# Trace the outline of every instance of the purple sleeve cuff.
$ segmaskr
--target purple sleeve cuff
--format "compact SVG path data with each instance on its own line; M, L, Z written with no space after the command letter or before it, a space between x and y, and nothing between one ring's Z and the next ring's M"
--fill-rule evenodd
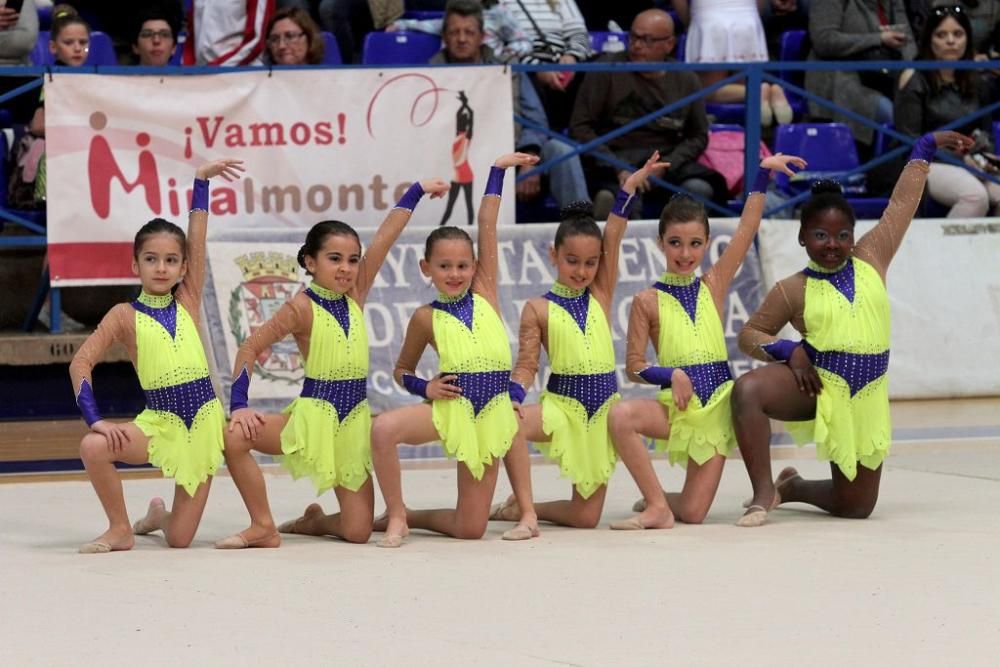
M775 359L787 362L797 347L799 347L800 343L786 339L779 339L772 342L761 346L765 352Z
M525 389L518 383L510 380L509 385L509 395L512 402L523 403L526 395Z
M409 393L427 399L427 389L428 381L420 378L414 375L404 374L402 377L402 385Z
M651 366L637 373L647 383L660 386L666 388L671 386L671 379L674 367Z
M193 186L193 190L191 204L191 211L198 210L208 211L209 197L209 180L195 178Z
M922 136L914 145L910 155L910 160L922 160L928 162L932 160L937 150L936 140L931 132Z
M755 180L747 194L756 193L766 193L768 188L771 174L771 169L759 168Z
M80 391L76 398L77 404L88 427L101 420L101 416L98 411L95 397L91 385L87 380L83 380L81 384Z
M246 367L244 367L239 375L232 383L230 401L230 414L239 409L248 408L248 392L250 380Z
M503 183L505 170L494 165L491 168L488 178L484 196L502 196Z
M634 193L630 194L619 188L612 210L612 214L623 218L628 219L637 198Z
M419 182L414 182L407 190L396 205L395 208L399 208L408 210L412 212L416 207L422 197L424 196L425 192Z

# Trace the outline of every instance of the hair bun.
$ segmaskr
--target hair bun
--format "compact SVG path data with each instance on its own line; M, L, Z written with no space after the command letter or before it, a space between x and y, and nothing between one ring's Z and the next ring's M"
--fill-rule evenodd
M585 217L594 218L594 206L590 201L582 200L577 200L563 207L560 211L560 220L565 220L569 218L576 218Z
M304 269L306 269L305 258L307 250L306 245L303 245L300 249L297 254L297 261L300 266Z
M830 193L842 195L843 193L843 189L840 183L831 179L820 179L812 184L811 189L811 194L816 195Z

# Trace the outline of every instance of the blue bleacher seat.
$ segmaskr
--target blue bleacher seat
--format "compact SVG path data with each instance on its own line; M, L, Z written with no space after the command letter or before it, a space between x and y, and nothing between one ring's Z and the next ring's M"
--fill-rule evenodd
M809 46L808 36L806 30L790 30L782 33L780 40L779 60L785 62L801 61L807 59ZM807 102L797 94L786 90L786 96L796 119L803 117L807 111ZM804 71L799 71L782 70L777 73L777 77L800 87L804 87Z
M90 33L90 44L88 56L85 64L90 66L101 65L118 65L117 59L110 36L102 32L94 31ZM50 31L39 31L37 40L30 57L33 64L38 65L54 65L54 57L49 49Z
M855 142L849 128L841 123L799 123L778 126L775 135L774 152L800 156L808 162L808 169L791 178L780 172L775 175L775 183L778 191L786 195L793 196L808 189L814 181L827 178L839 181L849 202L859 218L879 218L889 202L886 198L865 197L866 185L864 174L844 178L842 174L860 165Z
M171 66L181 66L182 64L183 53L187 38L187 34L183 31L178 34L174 52L168 63Z
M674 53L674 58L681 63L685 61L686 34L677 35Z
M322 64L327 65L338 65L342 64L342 59L338 43L334 35L329 32L323 32L321 33L324 44L324 51Z
M424 64L441 49L441 40L440 36L423 33L401 31L399 32L372 32L366 35L363 48L362 64Z
M445 12L443 11L427 10L409 10L404 12L401 18L408 20L434 20L443 19Z
M607 32L593 31L589 33L592 49L599 55L605 52L612 53L626 51L628 43L628 34L624 32Z

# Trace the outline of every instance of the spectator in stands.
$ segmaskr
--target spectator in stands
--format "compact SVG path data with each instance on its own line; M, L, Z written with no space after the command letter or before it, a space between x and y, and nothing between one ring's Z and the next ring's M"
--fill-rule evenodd
M483 43L490 49L497 60L504 62L521 59L533 53L533 42L522 29L507 7L496 0L485 0L481 3L484 22L483 35ZM387 32L400 30L424 32L431 34L443 34L443 19L418 20L414 19L401 19L386 27Z
M521 59L523 63L573 64L590 59L593 55L589 34L582 15L574 0L501 0L501 4L507 7L533 42L533 53ZM579 80L572 71L536 73L533 78L549 119L554 128L564 128L568 124Z
M133 33L132 50L139 66L160 67L169 65L177 46L177 38L180 28L180 17L177 11L172 11L173 7L167 4L159 5L154 4L141 11L136 22L137 30Z
M431 58L430 64L488 64L500 62L490 48L484 44L484 12L478 0L448 0L444 22L444 49ZM585 181L579 158L575 156L553 167L549 174L549 186L560 207L575 201L588 199ZM540 155L543 163L572 151L568 145L550 138L538 131L515 124L515 145L517 151ZM542 126L547 126L546 116L533 85L526 76L512 73L514 113L527 118ZM529 201L544 195L541 176L535 175L517 184L517 199L523 201ZM531 167L520 167L521 172Z
M259 65L264 51L266 35L264 29L274 11L274 0L194 0L188 24L188 38L185 46L184 63L188 65L213 65L226 66Z
M317 17L322 29L332 33L336 39L343 63L347 64L361 61L364 38L367 33L385 28L401 18L404 8L404 0L278 0L278 6L282 8L296 7ZM409 9L418 9L411 0L405 3ZM439 6L431 9L443 9L443 0Z
M974 70L941 69L937 70L906 70L901 79L902 86L895 99L895 125L900 132L916 138L975 112L992 98L984 77ZM950 207L947 217L983 217L1000 202L1000 185L986 181L958 166L936 160L931 163L927 183L928 192L933 199ZM919 60L955 61L973 59L974 48L971 36L973 28L968 15L961 6L934 7L929 15L920 41ZM990 139L990 119L987 115L957 130L963 134L981 136L980 152L991 152L993 148ZM951 153L959 160L965 159L971 166L983 168L994 175L1000 172L984 158L978 164L973 156Z
M974 54L985 60L993 45L993 36L1000 27L1000 0L933 0L931 10L941 7L947 7L960 6L968 17L971 27L970 39ZM933 19L928 15L925 20L932 21Z
M768 60L768 49L757 0L672 0L682 22L689 24L685 60L692 63L760 62ZM775 121L781 125L792 122L793 113L781 86L763 82L761 86L760 114L761 124L768 127ZM746 84L739 82L723 86L708 96L708 100L719 103L740 103L746 99ZM707 87L721 80L731 73L725 70L698 71L703 87Z
M298 7L286 7L277 11L271 19L266 30L268 48L264 58L265 64L286 65L297 65L318 64L322 62L324 53L324 44L318 27L309 14Z
M25 0L19 10L5 6L0 7L0 66L21 65L30 65L29 55L36 43L38 34L38 17L36 8L33 0Z
M757 0L763 4L761 14L768 46L768 52L771 60L778 60L780 53L780 40L783 33L790 30L808 30L809 0Z
M595 193L595 218L603 219L613 200L613 195L631 172L644 163L652 150L659 150L663 161L671 163L669 170L655 175L701 197L724 204L726 196L726 183L721 175L696 161L708 143L708 123L702 99L677 109L602 145L591 152L597 155L620 160L628 165L615 165L590 158L583 161L591 191ZM580 142L588 142L700 90L699 79L693 72L667 69L659 71L615 73L611 72L589 72L581 86L571 122L571 135ZM673 20L665 11L655 9L641 12L632 24L627 52L602 56L604 62L660 62L669 59L675 45ZM644 182L638 190L657 203L666 199L665 193L652 190L650 184Z
M810 5L809 28L812 45L810 60L910 60L916 56L916 48L911 30L908 24L903 0L826 0ZM846 70L837 72L807 71L805 78L806 88L817 95L830 100L837 105L880 123L892 123L894 93L898 79L898 71L871 70L864 72ZM856 140L870 149L874 135L873 129L811 103L810 108L812 115L844 121L849 125Z

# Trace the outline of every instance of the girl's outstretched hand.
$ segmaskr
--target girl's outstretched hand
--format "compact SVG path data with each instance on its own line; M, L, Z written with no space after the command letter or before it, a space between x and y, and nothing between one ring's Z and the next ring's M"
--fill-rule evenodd
M954 131L941 131L933 133L934 140L938 148L947 149L959 154L963 154L969 151L976 142L970 137Z
M792 155L785 155L781 153L776 154L765 158L760 162L760 167L775 171L779 171L789 176L794 176L795 172L789 166L793 166L800 170L804 169L807 165L806 161L800 157Z
M539 163L539 156L533 155L526 153L516 152L500 156L496 161L494 165L502 169L506 169L515 166L527 166Z
M224 158L201 165L196 171L196 178L206 180L220 175L227 181L235 181L241 177L241 172L245 172L243 160L231 158Z
M664 170L670 167L670 162L660 162L660 152L655 150L643 166L628 176L621 185L622 189L629 194L634 194L638 190L643 192L647 191L650 187L648 179L651 175L660 176Z
M425 194L429 195L432 199L441 197L448 192L450 188L450 184L441 178L434 178L420 181L419 183Z

